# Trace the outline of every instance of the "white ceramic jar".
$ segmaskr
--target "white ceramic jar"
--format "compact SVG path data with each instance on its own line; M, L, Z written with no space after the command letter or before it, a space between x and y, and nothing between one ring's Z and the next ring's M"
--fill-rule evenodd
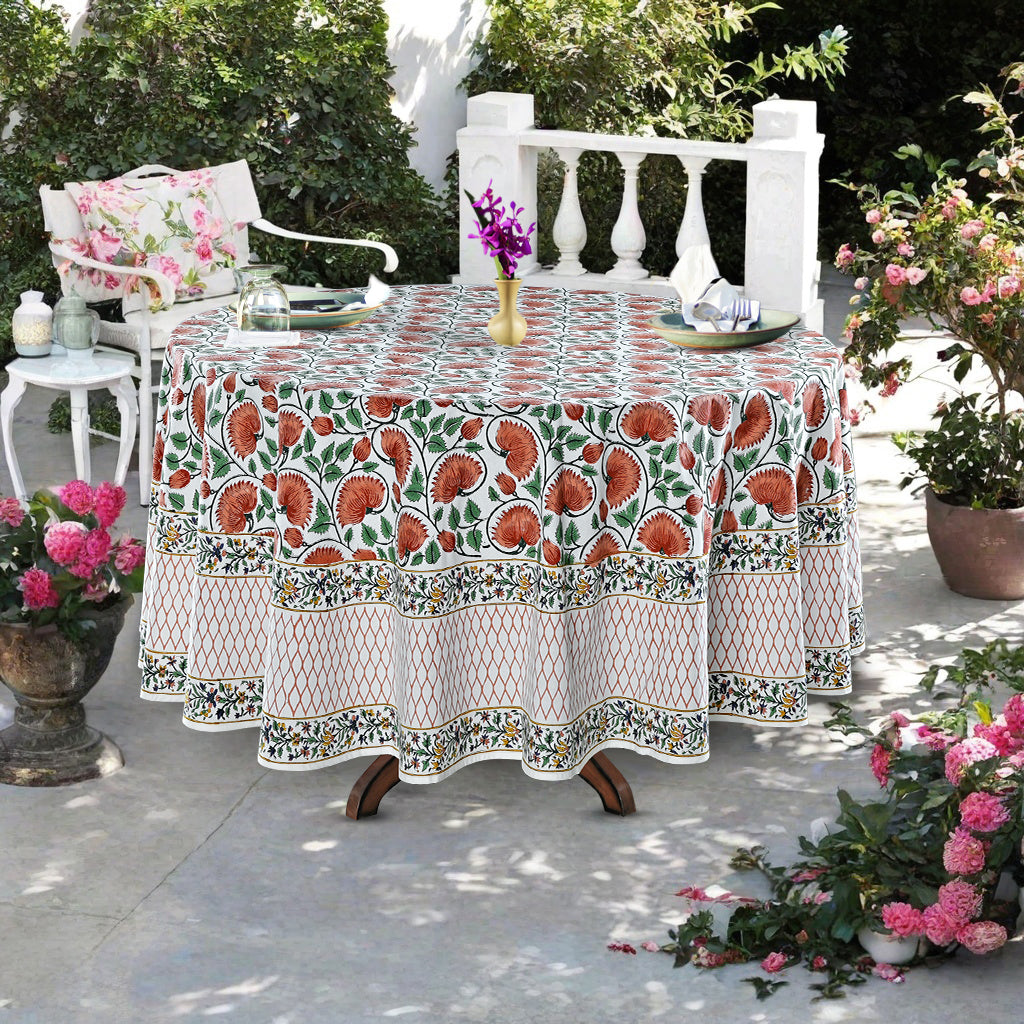
M43 293L39 291L26 291L20 295L21 301L12 316L12 336L16 352L20 356L32 358L50 355L52 343L52 310L43 300Z

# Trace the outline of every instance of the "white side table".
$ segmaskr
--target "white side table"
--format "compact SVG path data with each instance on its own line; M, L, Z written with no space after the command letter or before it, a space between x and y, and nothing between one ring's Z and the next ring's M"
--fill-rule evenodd
M90 474L88 391L104 387L115 397L121 418L120 446L114 480L119 486L124 483L137 429L138 407L136 390L132 381L133 358L95 352L86 357L55 354L41 358L17 358L6 366L10 381L0 396L0 424L7 463L17 497L25 501L27 494L13 445L13 415L29 384L70 393L71 427L77 477L89 482Z

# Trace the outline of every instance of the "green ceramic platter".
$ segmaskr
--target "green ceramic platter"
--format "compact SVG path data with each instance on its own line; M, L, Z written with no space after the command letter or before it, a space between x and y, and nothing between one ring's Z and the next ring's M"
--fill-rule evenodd
M377 310L382 304L341 313L341 307L349 303L364 300L365 290L358 289L322 289L286 287L291 308L290 313L290 329L295 330L316 330L345 328L361 322ZM317 306L338 307L318 310Z
M746 331L711 333L700 332L682 320L681 312L661 312L648 322L652 329L668 341L678 346L706 350L722 350L753 346L777 339L794 327L799 321L799 317L787 312L761 308L759 320Z

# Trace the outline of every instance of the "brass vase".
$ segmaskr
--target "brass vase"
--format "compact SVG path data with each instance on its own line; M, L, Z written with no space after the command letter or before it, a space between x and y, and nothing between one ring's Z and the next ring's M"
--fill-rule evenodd
M522 281L518 279L496 279L495 283L497 287L499 299L499 312L489 320L487 327L490 336L497 344L511 347L520 345L527 332L527 321L518 311L516 307L517 294Z

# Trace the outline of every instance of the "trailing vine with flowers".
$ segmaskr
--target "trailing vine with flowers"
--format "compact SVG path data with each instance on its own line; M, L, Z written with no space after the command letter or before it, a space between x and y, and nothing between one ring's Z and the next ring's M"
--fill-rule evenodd
M980 651L965 650L954 666L932 666L921 681L926 692L955 698L949 706L916 717L894 711L871 730L856 721L847 705L833 703L834 715L825 725L845 736L862 737L871 744L870 769L883 792L881 797L859 801L840 790L838 815L816 840L800 837L800 858L788 866L772 865L764 848L739 849L731 862L734 869L759 871L771 890L766 900L725 893L714 895L690 884L676 894L689 902L689 914L663 946L645 942L642 948L675 954L675 964L713 969L736 963L758 962L763 974L747 979L763 999L785 983L783 972L801 963L822 980L811 985L823 998L842 997L847 986L861 984L872 975L891 982L903 981L903 969L868 957L856 938L862 929L920 941L914 963L944 959L960 947L981 956L1005 944L1016 922L1017 905L1003 895L1011 879L1023 883L1020 854L1024 833L1024 649L997 640ZM997 688L1012 693L997 712L990 693ZM619 942L609 947L622 952L637 952Z
M967 94L963 101L982 107L986 118L981 130L993 140L967 170L977 171L986 184L985 196L971 198L966 179L950 177L948 163L940 166L930 194L921 199L909 185L881 195L873 185L856 188L871 232L871 248L840 247L836 267L856 275L854 309L846 321L847 359L869 387L878 386L883 397L891 395L910 377L910 358L889 358L907 317L922 317L952 339L938 357L953 366L953 378L961 384L974 363L983 365L993 381L990 394L965 394L939 407L940 425L922 436L896 435L897 445L913 459L938 496L951 503L991 508L1015 508L1024 504L1024 416L1013 408L1012 395L1024 396L1024 148L1013 127L1020 114L1008 108L1024 94L1023 61L1004 69L1004 86L999 97L988 89ZM956 455L960 443L944 441L960 425L979 442L972 459Z

